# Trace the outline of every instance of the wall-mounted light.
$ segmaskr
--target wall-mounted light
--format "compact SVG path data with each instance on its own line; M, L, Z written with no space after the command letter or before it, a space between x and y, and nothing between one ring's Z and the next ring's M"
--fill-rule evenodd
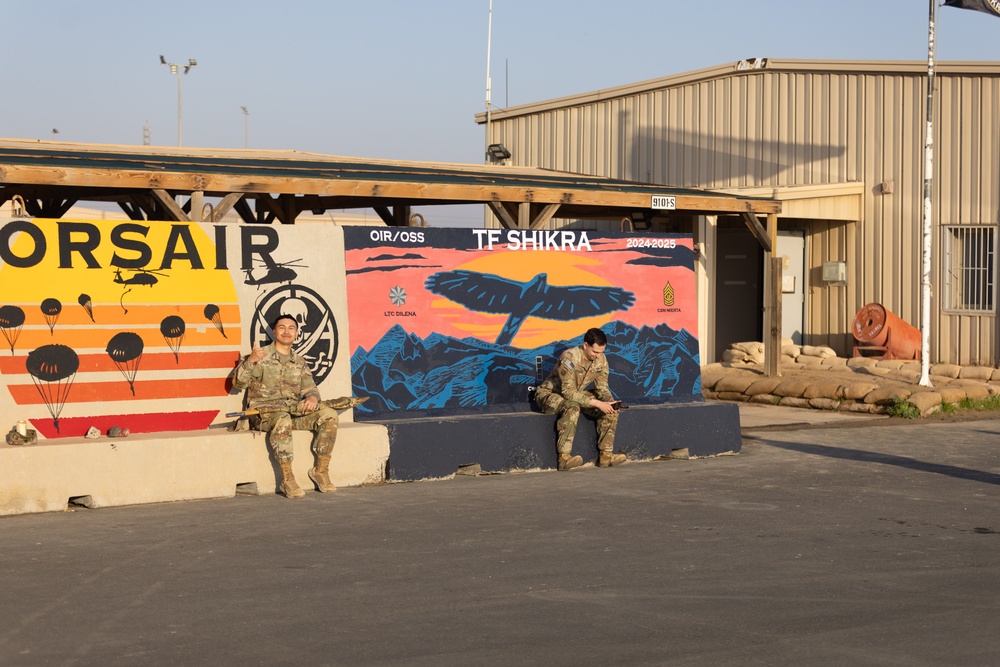
M495 161L499 162L510 158L511 154L509 150L505 148L501 143L497 143L495 144L490 144L487 149L488 155Z

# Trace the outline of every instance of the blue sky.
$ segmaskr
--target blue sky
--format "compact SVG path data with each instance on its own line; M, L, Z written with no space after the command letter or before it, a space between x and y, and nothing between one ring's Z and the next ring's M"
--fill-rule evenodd
M485 107L488 0L247 0L149 1L139 0L7 0L2 4L4 95L0 136L51 140L53 127L65 141L141 144L143 125L148 122L153 144L177 145L177 79L158 61L161 53L172 63L196 58L199 64L183 80L184 146L243 148L245 136L243 106L248 106L250 148L287 149L348 156L464 162L482 161L483 130L473 120ZM845 59L926 60L928 5L925 0L616 0L494 0L492 42L493 106L516 105L694 70L751 57ZM980 12L938 7L938 60L1000 60L1000 21Z

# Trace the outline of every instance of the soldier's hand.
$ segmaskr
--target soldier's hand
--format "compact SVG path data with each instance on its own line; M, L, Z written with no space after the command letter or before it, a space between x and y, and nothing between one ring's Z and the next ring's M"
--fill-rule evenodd
M597 400L593 400L590 405L600 410L605 414L612 414L617 412L614 406L609 402Z
M254 364L262 360L266 355L266 351L262 348L258 347L254 347L251 352L248 356L248 362Z
M302 414L307 414L316 410L318 405L318 399L314 396L310 396L299 402L299 409Z

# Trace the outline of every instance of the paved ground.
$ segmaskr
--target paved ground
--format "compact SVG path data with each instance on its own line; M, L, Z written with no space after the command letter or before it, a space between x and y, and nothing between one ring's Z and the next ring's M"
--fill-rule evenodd
M0 665L613 665L1000 665L1000 419L956 423L886 422L852 417L848 424L748 428L743 454L712 459L631 464L616 469L498 475L344 490L294 501L272 496L0 518Z

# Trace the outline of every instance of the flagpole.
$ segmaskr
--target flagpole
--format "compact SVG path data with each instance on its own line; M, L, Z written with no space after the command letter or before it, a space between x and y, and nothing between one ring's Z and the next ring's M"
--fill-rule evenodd
M486 72L486 88L485 95L486 117L485 145L484 154L486 164L490 163L490 159L489 146L492 142L491 129L491 81L490 72L492 21L492 0L489 0L488 21L487 55Z
M928 387L932 386L929 375L930 336L932 224L933 156L933 122L935 31L935 22L936 0L929 0L928 62L925 154L925 168L923 190L924 199L922 232L921 311L921 372L919 385Z

